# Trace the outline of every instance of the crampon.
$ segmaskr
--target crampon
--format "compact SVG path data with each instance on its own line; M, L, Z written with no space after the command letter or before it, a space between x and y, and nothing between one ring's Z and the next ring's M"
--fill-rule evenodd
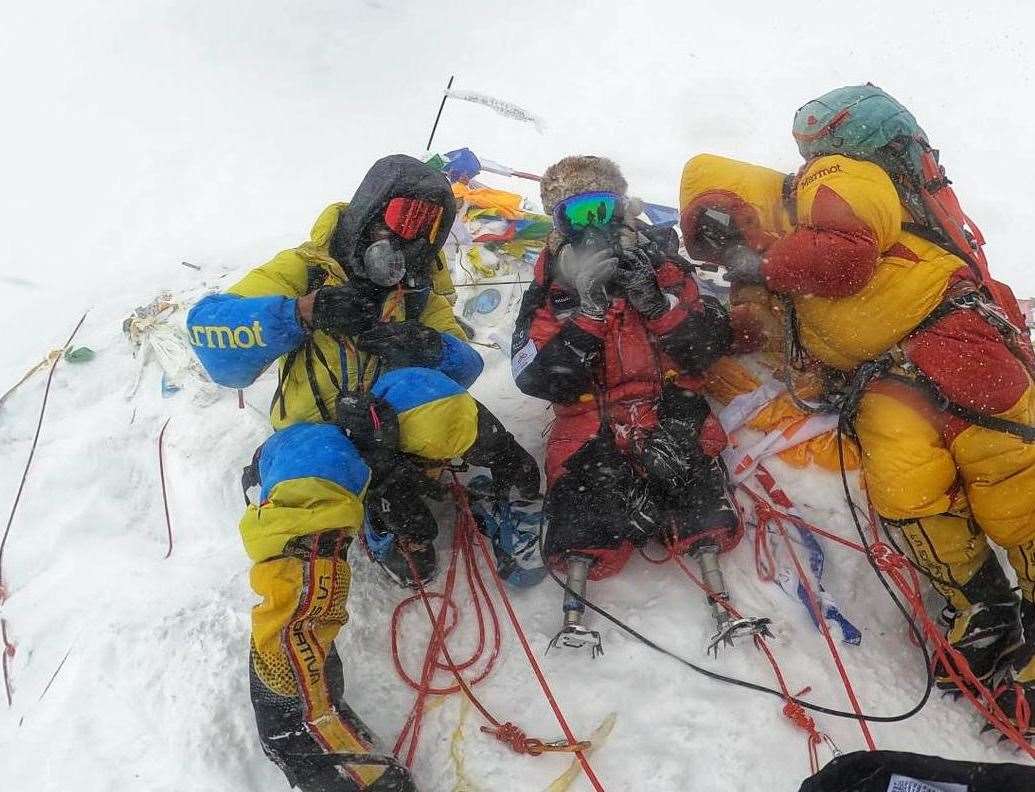
M581 649L589 646L592 659L604 653L601 637L598 631L591 630L579 623L566 624L566 623L549 642L547 652L550 648L561 647Z
M739 618L728 618L718 625L718 629L711 638L707 647L707 653L717 658L720 646L733 647L737 639L756 636L764 638L772 638L773 634L768 627L773 621L767 617L743 617Z

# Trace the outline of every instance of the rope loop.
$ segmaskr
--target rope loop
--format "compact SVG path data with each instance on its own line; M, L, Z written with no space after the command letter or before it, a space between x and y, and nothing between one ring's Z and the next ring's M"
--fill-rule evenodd
M524 731L514 724L508 721L493 727L483 725L479 728L483 733L490 734L499 741L508 745L515 753L536 755L542 751L535 753L530 749L530 743L541 743L541 741L529 739Z
M1014 682L1013 687L1015 698L1015 709L1014 713L1019 732L1023 735L1028 732L1031 722L1031 709L1024 688L1021 684Z
M593 744L589 741L571 741L564 739L549 742L536 738L529 738L524 731L510 721L494 726L481 726L480 731L493 736L499 741L507 744L516 753L537 756L547 752L569 752L578 753L588 750Z
M823 739L816 729L816 725L815 721L805 710L801 705L793 701L788 701L783 708L783 714L797 726L809 734L810 739L819 742Z
M869 550L870 556L877 568L884 572L890 572L908 566L908 562L906 558L894 550L889 544L880 541L872 543Z

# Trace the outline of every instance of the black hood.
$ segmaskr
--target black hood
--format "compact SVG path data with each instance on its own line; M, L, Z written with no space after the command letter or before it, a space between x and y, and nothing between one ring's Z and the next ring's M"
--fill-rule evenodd
M388 201L397 196L414 197L430 201L443 207L443 216L435 239L431 240L434 255L441 249L453 224L456 212L455 201L448 179L440 172L412 157L405 155L389 155L375 162L365 176L348 205L341 213L329 245L329 253L350 275L358 269L359 260L367 244L367 230L373 222L381 220Z

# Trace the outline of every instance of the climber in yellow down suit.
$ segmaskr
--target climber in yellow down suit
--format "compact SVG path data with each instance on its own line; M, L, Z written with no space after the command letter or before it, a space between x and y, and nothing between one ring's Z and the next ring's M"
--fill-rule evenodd
M1035 730L1025 715L1035 706L1035 443L1035 391L1032 386L1032 354L1023 319L1009 288L989 278L979 246L961 232L968 223L923 133L906 109L874 85L840 88L799 109L793 131L806 163L792 175L707 154L688 161L681 182L681 221L687 246L698 256L726 265L731 282L757 284L791 301L803 352L843 382L863 382L853 420L869 498L884 521L900 527L918 562L948 601L949 639L985 681L999 683L999 704L1025 729ZM1004 548L1021 587L1019 601L989 545L989 539ZM722 244L713 244L715 219L729 219L732 231ZM937 668L939 686L953 685L944 668Z
M279 361L279 382L270 412L274 433L257 451L251 469L260 488L258 501L247 506L239 528L252 562L251 585L262 600L253 610L250 667L252 700L264 750L303 792L407 792L416 789L407 771L382 749L343 699L342 668L333 640L345 622L350 573L345 551L362 529L369 553L396 582L427 581L434 574L436 522L420 495L436 485L423 471L458 457L492 470L494 486L503 495L514 485L526 499L537 496L539 467L490 412L466 391L483 369L481 358L467 343L447 301L432 289L432 266L455 217L455 201L445 176L412 158L396 154L375 162L350 203L330 205L318 218L309 241L277 255L224 292L203 298L188 314L188 330L199 359L216 382L231 387L246 387L275 361Z

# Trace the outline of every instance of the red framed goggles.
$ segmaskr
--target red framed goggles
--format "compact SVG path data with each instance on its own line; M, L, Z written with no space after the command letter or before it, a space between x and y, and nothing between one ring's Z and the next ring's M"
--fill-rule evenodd
M403 239L408 241L423 236L434 241L443 215L443 208L435 203L417 198L399 196L389 200L384 212L384 220L389 229Z

